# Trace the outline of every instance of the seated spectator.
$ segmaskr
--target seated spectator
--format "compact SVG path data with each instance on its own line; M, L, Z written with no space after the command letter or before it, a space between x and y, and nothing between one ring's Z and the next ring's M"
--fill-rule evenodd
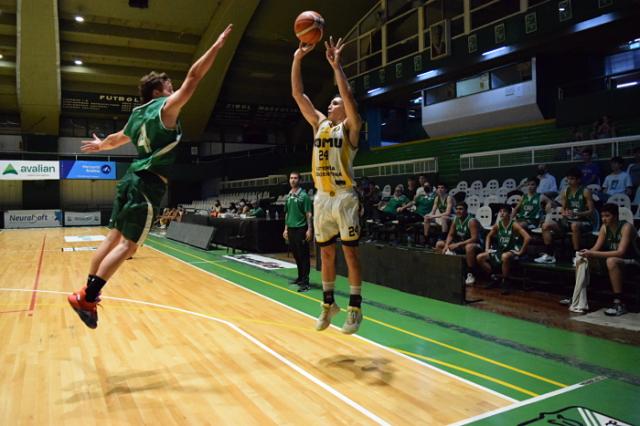
M562 203L562 219L559 224L554 221L545 222L542 227L542 233L545 246L545 250L540 257L536 258L534 262L541 263L554 263L556 262L552 233L556 232L560 233L564 232L571 231L573 251L578 252L581 248L582 233L590 231L592 226L594 207L591 191L581 185L581 177L582 173L578 169L574 168L567 173L568 186L562 194L561 205Z
M362 192L362 201L364 212L364 219L374 219L374 213L381 200L380 192L380 188L376 186L373 181L363 181Z
M409 200L405 194L404 196L404 187L402 184L398 184L395 188L394 192L390 199L383 205L381 205L381 211L383 220L392 220L396 218L402 207L409 203Z
M411 176L408 179L407 183L407 187L404 193L406 193L405 194L409 200L413 200L415 197L417 189L417 181L415 177Z
M609 115L603 115L597 123L593 139L599 139L615 137L616 135L615 127L611 121Z
M420 174L418 177L418 187L423 187L424 189L424 186L427 182L427 176L424 174Z
M185 213L185 209L181 206L178 206L176 210L175 215L173 219L174 220L178 222L181 222L183 217Z
M438 183L436 187L436 195L432 209L430 213L424 216L424 234L427 245L429 245L429 236L430 228L435 225L441 227L441 233L438 237L438 239L445 239L448 232L450 223L452 219L453 207L455 203L453 198L448 195L447 188L444 183Z
M500 285L503 294L509 294L509 283L508 281L513 263L518 261L526 252L527 247L531 239L529 235L511 216L511 207L506 205L501 205L499 209L498 218L498 222L494 225L487 236L485 244L485 251L477 255L477 261L479 265L487 274L491 274L494 268L501 267L502 277L501 282L496 275L491 275L491 281L488 287L494 287ZM493 238L496 238L496 249L491 249Z
M538 167L538 171L537 176L539 180L539 184L537 188L537 192L543 194L550 199L554 199L558 193L558 188L556 178L549 173L548 174L547 166L541 163Z
M629 165L627 169L627 173L628 173L632 181L632 185L636 188L640 187L640 145L639 147L634 148L633 152L634 156L634 162Z
M633 224L619 220L619 209L617 205L609 203L603 206L601 210L602 225L596 242L590 250L581 250L580 255L590 260L597 259L605 263L613 291L613 305L604 311L607 316L620 316L627 312L624 302L623 291L623 273L634 266L636 275L640 264L640 250L638 246L638 236Z
M600 169L597 164L592 162L593 150L589 148L587 148L582 151L581 156L584 163L580 168L582 175L581 182L585 187L589 185L594 184L600 185L601 182L600 177Z
M528 230L534 229L539 227L544 217L544 211L543 204L548 209L551 205L551 200L543 194L538 192L539 180L537 177L530 177L527 182L527 193L523 195L521 200L518 205L514 208L513 213L520 226Z
M613 172L606 177L602 186L605 194L609 197L613 195L622 193L626 194L630 197L634 196L632 192L633 188L631 178L627 172L623 171L624 161L621 157L613 157L610 162L612 171Z
M238 210L235 203L234 202L230 202L229 206L226 210L225 213L229 214L234 215L238 213Z
M246 212L248 217L262 218L266 218L266 214L264 210L259 206L259 201L255 200L250 204L252 204L252 208Z
M222 207L221 204L219 200L216 200L212 209L210 213L210 216L216 218L214 217L218 217L221 213L222 211Z
M475 282L476 256L482 250L481 239L481 233L482 227L477 219L473 218L468 212L468 205L464 202L457 202L455 208L455 218L445 241L437 241L436 248L446 254L454 254L465 255L468 271L465 283L472 286Z
M401 211L408 212L410 208L415 207L415 211L407 218L406 222L416 221L416 222L424 220L424 216L432 211L436 195L431 186L426 180L423 186L423 192L418 190L413 200L404 206L403 206Z
M248 215L251 209L251 206L247 204L244 204L239 211L239 214L242 215Z
M572 141L581 141L585 139L585 137L584 133L580 127L579 126L575 126L572 131Z

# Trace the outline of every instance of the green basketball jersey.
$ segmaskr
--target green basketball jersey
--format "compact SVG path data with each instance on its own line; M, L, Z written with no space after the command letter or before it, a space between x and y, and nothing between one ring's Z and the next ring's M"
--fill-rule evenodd
M471 215L467 215L464 219L460 220L460 218L456 216L454 220L455 233L458 240L463 241L468 239L472 236L469 227L469 223L472 218Z
M525 194L522 199L521 209L518 212L518 220L526 220L533 221L540 220L542 216L541 199L541 193L537 193L532 196Z
M415 198L416 209L416 213L422 216L429 214L432 210L436 195L433 193L429 193L431 194L419 195Z
M175 129L167 129L161 121L161 111L168 97L158 97L147 103L133 109L126 126L124 132L136 146L138 153L138 158L130 165L130 170L134 172L147 170L163 176L167 174L169 167L175 162L175 152L172 151L179 142L182 135L179 122L177 124Z
M514 220L511 220L505 228L501 219L498 224L497 247L497 251L501 253L516 249L517 244L517 240L516 236L513 231Z
M623 226L628 222L624 221L619 221L617 228L615 230L611 230L607 225L606 230L604 246L604 251L614 251L618 249L619 244L621 240ZM638 248L636 236L634 235L630 244L627 250L623 255L624 259L625 258L631 259L640 257L640 249Z
M448 198L446 195L443 201L440 196L437 196L435 200L436 206L437 209L439 213L443 213L446 211L447 207L447 202Z

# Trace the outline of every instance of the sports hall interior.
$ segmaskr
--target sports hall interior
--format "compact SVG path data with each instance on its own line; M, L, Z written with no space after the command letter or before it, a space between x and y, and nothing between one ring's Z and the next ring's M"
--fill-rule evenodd
M594 247L603 225L600 212L604 205L617 205L618 219L634 226L633 244L640 246L640 4L637 0L181 0L0 0L0 368L0 424L426 424L579 424L640 424L640 253L623 268L621 293L612 287L608 262L590 262L586 289L588 309L569 310L577 281L576 252ZM292 27L297 15L311 9L324 17L323 39L305 59L302 68L304 91L322 113L339 90L321 44L331 36L345 40L341 63L363 121L353 172L361 206L359 251L363 277L363 323L357 335L346 336L333 326L320 334L313 326L322 298L320 248L312 239L309 289L295 285L295 260L283 236L290 172L299 172L301 186L313 200L316 191L311 172L314 133L291 96L291 63L299 42ZM179 118L183 134L169 176L168 189L146 241L105 287L98 330L86 329L67 305L66 295L81 284L93 252L107 231L116 186L138 154L134 144L95 154L80 152L81 141L123 130L132 109L140 105L137 83L149 71L167 72L178 89L191 65L231 21L235 29ZM557 188L548 191L537 222L525 229L531 241L505 277L499 266L489 273L468 263L464 253L445 253L436 242L447 239L438 222L425 231L425 217L411 203L443 186L442 195L478 221L481 238L500 228L502 211L520 206L530 183L552 179ZM588 228L562 228L564 201L575 170L594 203ZM343 307L349 295L345 262L338 240L336 297ZM611 185L622 172L629 176L622 190ZM265 217L254 218L248 211L260 207ZM549 223L558 223L560 231L546 232ZM552 248L555 259L542 256Z

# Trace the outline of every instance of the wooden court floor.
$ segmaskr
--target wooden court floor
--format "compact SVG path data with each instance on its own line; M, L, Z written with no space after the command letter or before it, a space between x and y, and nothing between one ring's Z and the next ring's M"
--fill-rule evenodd
M105 228L64 228L60 229L5 231L0 233L0 418L0 425L31 424L250 424L376 424L437 425L455 422L512 404L511 400L357 336L344 336L334 327L320 333L313 330L314 318L144 246L133 261L126 262L105 289L98 330L87 329L67 305L66 294L83 284L92 251L62 252L63 247L95 246L99 243L64 243L64 236L105 234Z

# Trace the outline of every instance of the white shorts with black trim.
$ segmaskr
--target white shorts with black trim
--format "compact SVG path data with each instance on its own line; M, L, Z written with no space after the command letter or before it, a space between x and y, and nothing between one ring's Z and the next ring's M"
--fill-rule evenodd
M314 199L314 226L315 238L320 246L327 245L334 243L338 235L344 245L357 245L360 235L360 231L359 214L360 206L358 197L354 189L347 189L334 192L324 192L318 191Z

